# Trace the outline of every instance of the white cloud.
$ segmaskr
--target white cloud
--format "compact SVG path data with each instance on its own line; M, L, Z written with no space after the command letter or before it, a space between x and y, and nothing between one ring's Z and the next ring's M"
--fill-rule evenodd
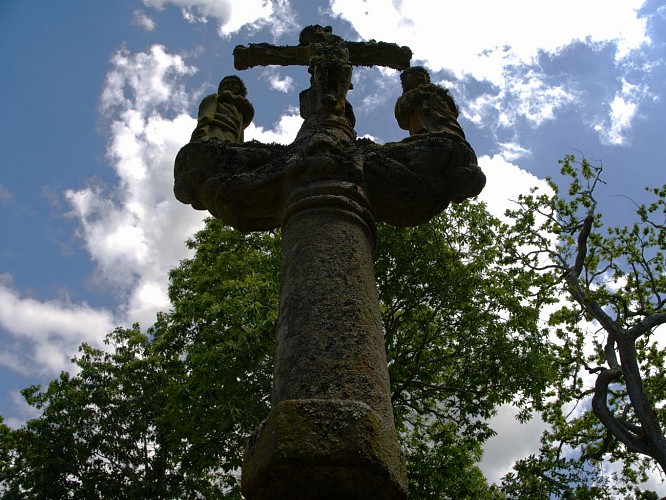
M636 111L636 104L628 101L622 95L616 95L609 105L609 117L607 123L599 123L594 127L600 134L606 144L621 146L625 144L626 140L624 136L624 131L630 127L634 115Z
M608 145L623 146L628 145L629 141L627 135L630 131L638 112L639 103L647 97L650 97L650 92L642 85L633 84L622 78L621 87L615 94L612 100L606 104L608 115L605 117L596 121L593 126L600 136L603 143Z
M262 72L262 78L266 80L269 84L272 89L285 93L289 93L293 90L294 86L294 81L292 77L288 75L283 77L274 69L267 69Z
M0 201L5 202L10 201L13 197L10 191L4 186L0 184Z
M525 148L518 144L514 143L500 143L497 145L501 147L501 152L500 156L504 159L510 162L531 155L531 151Z
M96 267L92 282L115 289L118 302L116 310L96 309L84 303L74 303L66 299L43 301L23 296L13 287L10 275L0 274L0 328L7 332L9 339L0 352L0 365L24 374L28 371L51 375L71 368L69 362L83 340L97 346L115 326L140 322L144 327L152 324L158 311L168 309L168 271L189 255L184 242L200 227L206 214L179 203L173 195L173 163L177 152L188 140L197 121L183 110L193 108L183 87L183 79L195 71L178 55L169 54L163 46L155 45L145 52L133 53L122 49L112 59L112 66L100 98L100 107L109 123L107 158L117 177L116 185L104 186L91 180L87 188L66 190L65 196L71 207L70 216L79 222L78 233ZM297 109L290 109L270 130L252 125L247 129L246 139L286 143L293 142L302 122Z
M148 16L144 11L140 10L135 10L134 13L133 24L137 25L142 27L148 31L152 31L155 29L156 25L153 19Z
M331 0L331 13L350 21L362 38L397 42L411 47L416 60L424 61L432 70L451 69L459 79L466 75L500 84L504 66L531 63L540 51L555 52L576 40L592 43L617 42L617 57L622 57L646 41L646 21L637 16L636 11L643 4L643 0L591 0L584 2L569 0L554 3L532 2L521 0L510 0L499 2L484 0L472 0L464 2L432 2L426 9L419 1L404 1L397 4L389 0L368 0L360 3L355 0ZM601 12L605 22L598 22Z
M533 419L521 425L515 418L519 410L511 405L504 405L498 409L498 413L488 424L498 433L485 444L483 458L479 465L489 483L499 483L502 477L511 470L515 461L532 453L538 453L540 437L546 426L538 415L534 415ZM550 190L546 182L513 164L506 159L526 153L518 145L506 144L504 149L510 154L479 157L479 163L487 179L486 186L479 196L479 200L486 203L490 212L505 222L510 222L503 213L510 208L516 208L515 203L520 194L528 193L531 188L537 187L541 190Z
M100 107L109 123L107 158L117 177L117 183L105 187L92 179L87 187L67 190L64 195L71 205L70 216L79 222L78 233L96 267L92 282L115 290L117 301L116 310L97 309L85 303L75 303L65 298L43 301L23 296L13 287L11 274L0 274L0 326L7 339L0 348L0 365L19 373L52 376L63 370L72 370L70 361L83 341L99 347L107 333L117 326L126 326L138 321L145 327L153 323L157 311L168 310L168 271L192 253L185 246L185 240L201 227L205 213L179 203L173 195L173 164L177 152L188 140L197 121L183 110L196 109L189 101L182 80L195 71L179 56L170 54L161 46L155 46L144 52L119 51L112 59L112 66L100 98ZM251 125L246 136L247 140L255 138L264 142L292 143L302 122L297 109L291 109L270 130Z
M143 0L146 6L162 10L169 5L181 7L183 13L183 17L190 22L205 22L207 17L212 17L216 19L221 26L229 22L231 15L231 2L228 0Z
M13 411L13 416L8 416L5 420L5 424L12 428L17 429L24 425L27 421L38 417L41 413L41 411L27 404L24 398L19 391L14 390L9 392L9 396L8 398Z
M545 121L554 119L556 110L576 101L577 97L573 91L560 85L552 86L545 83L543 75L538 72L536 68L528 68L524 66L518 69L514 68L505 72L503 84L499 87L493 87L492 92L487 92L463 102L461 106L463 115L477 125L481 127L491 123L503 128L514 127L519 119L523 119L529 122L531 126L538 127Z
M646 33L646 19L638 17L637 12L645 0L591 0L584 2L569 0L550 4L517 0L498 2L486 0L472 0L464 2L433 2L426 8L418 1L367 0L363 2L352 0L331 0L330 14L350 21L361 37L408 45L414 52L413 63L424 64L433 71L448 70L461 82L487 82L491 89L481 95L471 96L461 106L463 114L481 127L514 127L518 119L526 119L531 126L540 126L544 121L553 119L557 110L575 102L578 97L574 88L549 82L539 64L538 55L545 53L555 56L572 43L579 42L595 47L610 45L614 47L618 75L630 70L622 65L622 60L650 41ZM625 129L629 109L618 104L615 113L598 131L612 140ZM601 12L605 22L598 22Z
M502 155L495 155L491 157L484 155L477 160L487 179L486 186L477 199L486 203L490 212L501 219L506 220L504 216L505 211L510 208L515 208L515 202L520 194L528 193L533 186L542 189L549 189L546 182L506 160Z
M288 0L245 0L233 3L229 0L143 0L146 6L162 9L169 5L181 7L183 17L190 22L207 22L210 17L217 22L219 35L226 38L244 27L255 29L266 26L270 28L274 36L279 36L286 31L292 30L295 26L294 19Z
M163 46L153 46L149 51L132 54L124 49L114 56L106 87L102 93L101 108L111 121L107 157L118 177L118 184L110 189L94 185L78 190L67 190L66 195L72 206L71 215L80 221L80 235L97 268L95 279L99 284L115 286L123 302L116 316L124 323L138 321L147 326L153 322L157 311L168 308L166 289L168 271L187 255L184 242L202 223L203 214L177 202L173 195L173 163L177 152L188 140L197 121L183 111L192 107L180 80L196 70L187 66L180 56L168 54ZM167 111L178 112L172 119L164 116Z
M251 123L245 131L244 135L245 141L256 140L265 143L274 143L288 144L294 141L303 121L297 108L290 108L287 114L281 116L279 120L274 125L274 129L267 130L260 126Z
M348 98L354 103L354 110L357 115L367 115L381 106L387 106L392 109L398 95L402 92L399 80L399 72L389 68L371 68L359 67L354 70L352 77L353 88L349 94ZM357 96L362 96L361 103L354 102Z
M100 110L106 114L119 111L127 114L122 120L126 122L137 122L147 110L156 111L166 109L181 111L188 109L189 99L183 86L176 84L177 80L196 71L194 67L187 66L181 56L168 54L163 45L153 45L147 52L131 53L126 49L119 50L112 58L113 69L107 75L105 87L100 97Z
M547 426L538 415L522 425L516 418L520 410L510 405L504 405L499 408L498 413L490 422L491 427L497 432L496 436L488 440L484 447L484 456L479 465L489 483L499 484L503 476L511 470L516 460L523 458L529 455L538 453L540 436Z
M112 330L115 325L112 313L104 309L95 309L85 303L75 304L65 299L60 299L41 302L29 297L24 297L10 285L2 283L0 287L0 326L14 340L3 345L0 355L0 364L24 374L53 374L70 368L70 361L83 341L96 345L100 344L106 333Z

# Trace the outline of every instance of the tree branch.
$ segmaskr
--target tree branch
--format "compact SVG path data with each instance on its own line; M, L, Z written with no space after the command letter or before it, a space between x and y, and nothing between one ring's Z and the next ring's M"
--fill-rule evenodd
M655 459L661 466L662 470L666 470L666 441L651 404L643 388L642 379L638 363L636 350L633 339L618 340L618 348L622 365L622 370L631 404L645 434L649 441L649 451L645 454Z
M627 335L630 339L635 340L659 325L666 323L666 312L651 313L641 321L627 330Z
M586 311L598 321L608 333L618 333L618 328L616 323L603 309L597 302L589 299L586 292L582 287L579 281L579 277L584 267L585 261L587 254L587 241L591 233L594 221L594 204L583 222L582 227L577 239L577 252L574 266L570 268L565 277L569 292L574 300Z
M594 413L604 426L616 439L624 444L629 451L646 455L652 456L651 450L638 437L634 435L614 417L607 405L608 388L611 383L622 377L622 370L619 367L607 369L600 373L597 378L595 384L595 392L592 399L592 409Z

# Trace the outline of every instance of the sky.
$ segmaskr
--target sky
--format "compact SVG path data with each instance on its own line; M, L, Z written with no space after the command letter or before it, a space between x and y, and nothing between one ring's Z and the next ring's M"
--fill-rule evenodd
M168 311L168 271L190 255L184 242L203 226L204 214L176 201L173 195L173 162L177 151L190 139L200 99L213 92L224 75L240 74L256 113L244 139L290 143L299 129L298 93L309 85L305 67L266 67L237 72L233 68L232 49L239 44L267 42L282 45L296 45L301 28L313 24L329 25L346 40L377 40L410 46L414 64L428 67L433 81L450 89L461 111L460 122L489 181L481 197L498 216L532 186L543 185L545 177L560 178L558 160L570 153L603 164L605 184L599 194L599 208L610 223L621 223L644 196L644 187L666 184L663 143L666 124L666 6L655 0L503 0L430 1L426 0L72 0L64 2L0 0L0 92L0 274L0 413L9 425L18 426L35 415L23 402L19 391L32 384L44 384L66 369L82 341L98 346L113 328L139 322L145 329L154 322L157 311ZM356 131L381 143L401 140L406 134L393 119L393 107L400 93L399 72L384 68L357 68L348 97L356 112ZM519 427L513 408L505 407L493 422L498 434L488 445L482 467L489 481L497 481L517 458L536 452L542 425L538 419Z

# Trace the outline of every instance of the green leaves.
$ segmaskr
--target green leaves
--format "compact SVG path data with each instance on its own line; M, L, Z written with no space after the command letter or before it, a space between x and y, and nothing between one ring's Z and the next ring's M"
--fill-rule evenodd
M395 415L403 442L408 443L408 466L415 498L425 498L429 487L433 496L456 490L462 498L469 492L460 485L452 487L453 474L433 475L438 466L442 471L451 469L449 459L459 463L460 468L471 467L463 477L474 478L472 468L480 456L481 445L493 434L487 422L501 404L511 402L523 408L523 417L541 406L544 391L552 375L546 333L539 327L539 308L551 299L534 287L536 273L528 268L505 264L504 246L507 242L508 227L488 214L483 205L467 203L455 206L428 224L415 228L380 227L375 266L385 328ZM454 454L466 449L464 460ZM442 426L450 433L445 441ZM485 485L484 495L491 495Z
M664 414L664 359L654 337L656 327L666 322L664 277L664 188L649 189L655 200L636 207L637 221L627 226L606 226L597 210L596 194L603 182L601 167L568 155L562 162L562 173L571 179L566 196L551 183L552 193L521 197L511 216L520 223L513 228L514 241L521 241L534 250L512 253L516 261L543 272L552 283L551 291L564 299L550 315L548 323L554 334L554 366L558 371L542 418L552 426L544 435L540 455L520 462L506 479L504 490L511 496L522 488L547 494L574 495L578 498L607 498L612 491L647 499L635 486L656 461L664 471L666 464L666 441L663 436ZM602 465L609 462L621 462L614 480L609 480Z
M281 246L279 233L241 234L212 219L187 245L196 253L171 272L169 294L173 309L159 315L154 326L145 334L137 326L109 333L105 350L82 345L75 375L63 374L44 390L28 388L23 392L27 402L44 412L16 432L9 491L23 491L28 497L183 498L240 497L238 479L243 451L250 435L268 414L278 301ZM562 327L562 343L554 346L540 317L542 309L557 300L551 286L562 281L557 272L544 272L538 251L550 249L551 240L532 231L536 224L565 233L572 222L562 223L557 217L556 200L532 192L524 200L540 212L515 211L516 225L511 228L490 215L483 204L469 202L455 205L428 224L415 228L380 227L375 267L384 324L396 423L408 458L412 498L500 498L497 488L489 488L477 466L484 442L494 434L488 422L502 404L513 403L521 409L520 419L528 419L532 411L548 408L546 398L556 374L573 373L582 343L578 336L571 341ZM566 325L575 324L579 316L573 307L561 313ZM561 358L568 371L552 362Z

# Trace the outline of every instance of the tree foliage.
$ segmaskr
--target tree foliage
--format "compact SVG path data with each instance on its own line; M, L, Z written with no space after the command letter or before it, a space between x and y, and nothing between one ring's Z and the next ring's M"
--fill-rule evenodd
M429 223L415 228L379 227L375 263L397 429L407 458L411 498L610 498L614 493L653 499L635 487L658 458L659 433L663 424L664 360L654 332L664 316L663 233L664 189L652 191L656 202L639 206L636 226L602 230L593 193L601 181L599 169L568 156L562 167L573 181L569 192L530 193L520 198L510 226L491 216L481 203L468 202L453 206ZM43 413L15 431L0 423L0 492L4 498L240 498L239 477L243 451L249 436L268 414L278 301L281 244L279 232L241 234L212 219L188 244L195 253L170 273L171 310L158 316L156 323L145 333L136 326L112 331L103 350L83 344L71 375L64 373L45 388L31 387L24 391L25 400ZM550 425L539 454L519 462L500 488L488 486L478 466L485 441L495 433L489 423L501 404L517 405L522 421L538 410ZM612 477L603 466L609 460L622 464ZM546 323L543 311L553 311Z
M483 443L494 434L487 421L500 405L511 402L525 410L520 418L527 418L531 409L541 407L541 396L550 378L547 338L539 325L539 309L552 299L532 286L539 274L519 266L505 265L502 241L509 227L489 215L482 204L467 203L451 207L445 216L416 228L381 227L375 268L380 296L392 387L392 399L398 427L407 456L412 498L440 498L445 494L460 498L485 498L473 487L480 483L473 478L480 473L474 466L481 459Z
M16 459L11 465L5 498L115 497L187 498L238 497L238 474L247 437L268 413L279 283L280 233L240 234L211 219L188 245L197 253L170 273L170 297L173 309L159 316L155 325L144 335L136 328L116 330L107 337L107 351L84 345L75 361L79 371L74 375L63 374L43 391L34 386L23 392L28 402L44 412L17 431ZM483 443L494 433L487 423L499 405L512 401L526 411L539 407L550 376L546 339L538 327L539 308L549 299L534 294L534 271L505 263L501 241L508 228L488 214L483 204L467 203L452 207L446 214L419 228L380 227L376 263L397 425L409 463L410 487L414 498L442 498L450 495L495 498L476 465L481 456Z
M159 416L164 378L161 368L152 358L147 337L135 327L131 329L119 329L108 335L107 340L111 353L83 344L76 362L80 371L74 377L64 372L43 391L34 386L21 391L27 403L42 411L42 415L15 432L16 454L8 469L9 479L5 498L66 498L72 491L80 498L152 497L168 483L180 480L169 462L168 449L159 438Z
M551 194L534 192L520 197L517 208L509 214L515 220L512 258L526 267L543 272L552 282L552 290L563 299L548 319L553 337L554 365L558 370L543 416L550 428L542 437L540 454L519 462L505 481L505 490L513 494L520 491L540 494L574 495L578 498L610 498L611 494L649 498L636 487L655 466L666 471L666 441L662 432L666 421L666 388L665 355L656 329L666 322L666 278L664 270L666 187L647 190L653 201L635 206L636 221L626 227L605 225L597 208L597 193L603 182L601 166L568 155L562 162L562 172L572 180L568 191L562 192L550 181Z

